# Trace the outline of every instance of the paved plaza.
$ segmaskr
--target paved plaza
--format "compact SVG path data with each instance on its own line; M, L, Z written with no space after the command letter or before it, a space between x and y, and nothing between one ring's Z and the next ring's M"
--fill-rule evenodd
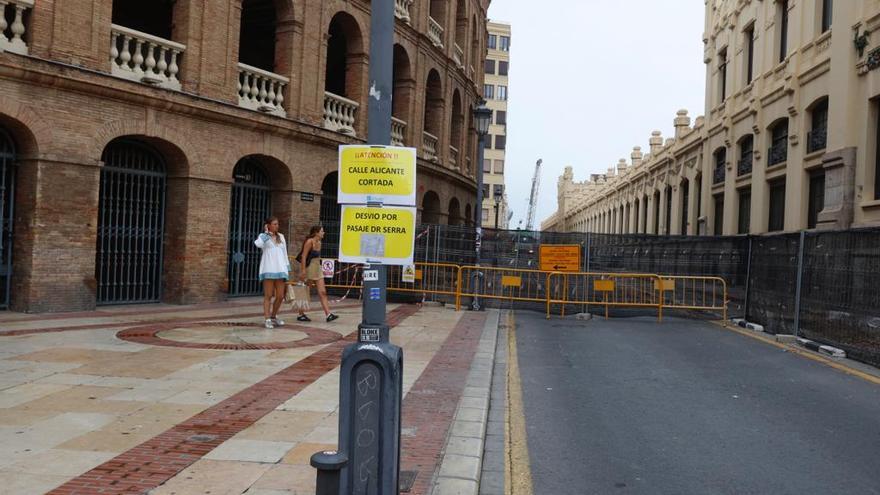
M227 494L269 495L314 494L316 471L307 464L315 451L337 448L339 368L342 349L353 341L361 309L357 300L334 304L339 321L327 324L314 311L315 322L299 325L289 313L285 327L263 330L259 299L244 299L206 306L151 305L102 308L98 311L55 315L0 314L0 494L74 493ZM440 307L390 304L388 316L393 342L404 349L402 468L412 483L408 493L443 493L475 491L480 467L498 313L457 312Z

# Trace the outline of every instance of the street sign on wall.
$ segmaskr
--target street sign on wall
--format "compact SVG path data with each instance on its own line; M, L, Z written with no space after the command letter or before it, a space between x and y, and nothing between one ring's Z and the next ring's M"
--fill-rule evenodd
M416 208L403 207L384 207L380 208L361 206L343 205L340 233L339 257L341 262L393 265L413 265Z
M342 204L363 204L380 203L385 205L406 206L416 206L416 149L404 147L358 145L340 145L339 161L338 202Z
M569 245L561 245L541 244L539 247L539 265L541 271L574 272L579 272L581 264L581 246L577 244Z

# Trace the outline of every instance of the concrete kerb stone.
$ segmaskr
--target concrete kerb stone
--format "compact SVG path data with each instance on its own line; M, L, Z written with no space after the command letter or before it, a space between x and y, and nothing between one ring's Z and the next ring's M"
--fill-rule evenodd
M844 350L828 345L823 345L811 340L803 338L798 338L797 343L803 347L816 352L835 358L845 358L846 354Z
M458 405L456 415L445 446L438 476L431 491L432 495L477 495L479 491L479 479L482 468L484 442L488 423L490 388L494 365L494 351L497 339L500 310L486 310L489 314L481 336L478 352L473 360L467 384Z
M764 332L764 327L759 324L749 322L744 319L740 318L733 318L731 321L736 325L742 328L744 328L758 332Z

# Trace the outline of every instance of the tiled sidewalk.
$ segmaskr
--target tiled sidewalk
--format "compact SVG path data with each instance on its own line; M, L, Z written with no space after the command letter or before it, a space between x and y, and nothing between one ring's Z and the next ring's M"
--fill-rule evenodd
M270 495L314 493L315 471L307 464L311 453L336 446L337 437L338 369L341 349L351 342L361 311L356 301L334 306L341 319L336 322L288 326L270 331L260 328L260 301L253 299L206 306L184 307L159 305L105 309L89 313L43 316L0 313L0 493L123 493L188 494L192 493ZM389 305L392 341L405 349L403 469L413 464L418 472L412 493L429 493L456 410L486 321L486 314L462 313L440 308Z

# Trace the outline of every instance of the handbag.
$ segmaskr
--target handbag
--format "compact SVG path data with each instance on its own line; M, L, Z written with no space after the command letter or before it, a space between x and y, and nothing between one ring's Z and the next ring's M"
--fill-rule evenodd
M306 311L310 309L310 301L309 290L307 286L302 284L288 284L285 296L285 302L288 302L292 304L292 309L298 311Z

